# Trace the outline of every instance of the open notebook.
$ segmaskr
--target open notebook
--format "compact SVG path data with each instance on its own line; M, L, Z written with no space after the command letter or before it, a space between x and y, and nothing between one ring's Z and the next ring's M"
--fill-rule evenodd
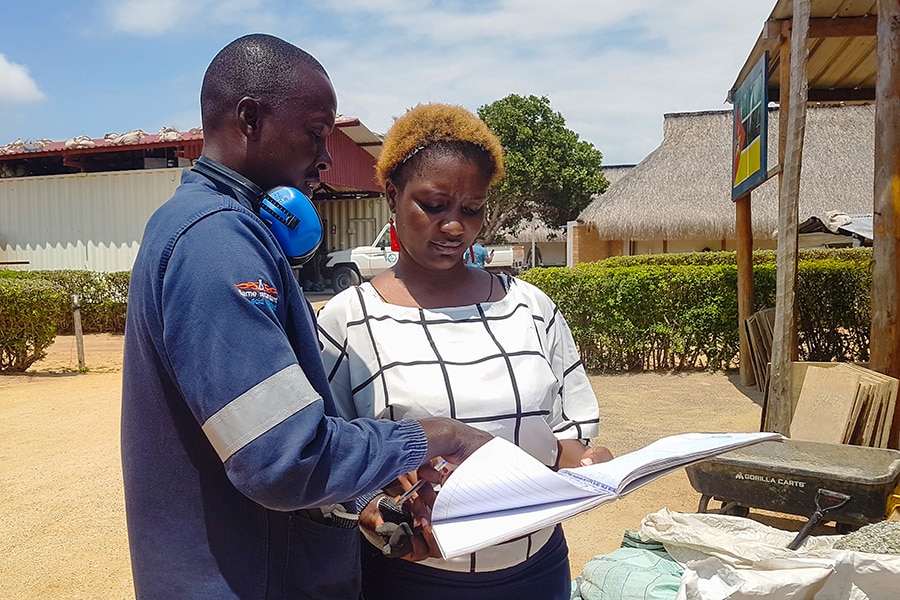
M433 507L432 524L435 537L444 557L450 558L518 537L564 520L616 499L671 471L725 452L764 441L784 439L779 433L688 433L663 438L641 449L618 457L606 463L553 471L515 445L501 438L495 438L480 448L458 467L443 484Z

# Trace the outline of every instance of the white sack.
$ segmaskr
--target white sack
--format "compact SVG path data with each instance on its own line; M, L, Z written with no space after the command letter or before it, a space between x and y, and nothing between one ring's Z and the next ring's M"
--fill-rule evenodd
M900 556L870 554L845 550L835 550L831 547L840 536L810 536L797 552L786 548L797 533L779 530L745 518L713 514L696 514L676 513L663 509L644 518L640 532L642 538L663 543L668 554L686 568L676 600L738 600L762 598L800 600L897 600L900 596Z

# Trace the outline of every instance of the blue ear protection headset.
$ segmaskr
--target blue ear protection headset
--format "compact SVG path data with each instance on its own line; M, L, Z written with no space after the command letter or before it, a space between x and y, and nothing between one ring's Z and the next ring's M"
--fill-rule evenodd
M309 197L293 187L280 186L266 192L242 175L216 161L202 155L193 165L192 170L228 187L248 199L261 218L266 222L293 267L301 266L313 256L321 243L323 237L322 222Z

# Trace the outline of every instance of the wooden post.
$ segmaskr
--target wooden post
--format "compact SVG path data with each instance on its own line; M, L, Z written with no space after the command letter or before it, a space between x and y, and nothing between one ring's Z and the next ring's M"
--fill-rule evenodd
M73 319L79 370L84 371L85 367L84 348L82 326L80 314L80 307L79 298L77 294L71 296L73 307Z
M789 127L789 117L791 113L792 100L790 88L791 76L791 48L792 20L782 22L781 43L780 49L781 59L779 69L780 92L779 105L779 130L778 145L779 158L778 185L779 193L782 188L784 177L784 168ZM797 361L799 353L796 320L791 323L791 334L790 353L792 361ZM794 240L795 254L797 250L797 240L795 236ZM796 286L796 274L793 280L793 285ZM796 297L795 299L794 310L796 315ZM806 99L804 94L804 104Z
M872 295L872 324L870 348L870 368L890 376L900 379L900 291L900 194L900 57L900 0L878 0L875 147L874 207L873 216L874 239L873 244L874 265ZM895 411L888 447L900 449L900 411Z
M780 190L777 247L776 304L771 367L767 413L767 424L772 431L789 435L792 414L791 397L791 383L792 359L796 350L796 338L794 333L797 263L797 238L799 193L808 86L807 73L808 50L807 46L810 12L810 0L794 0L791 36L788 124ZM781 79L782 90L786 82Z
M735 200L737 244L736 251L737 270L738 304L739 348L740 353L739 372L742 385L749 386L756 384L754 370L750 358L750 347L745 322L753 313L754 305L753 262L753 238L751 212L751 193L749 192Z
M778 189L780 190L783 182L784 172L784 166L788 128L788 119L791 104L790 89L791 57L790 53L791 43L791 32L790 21L782 22L781 42L779 46L779 80L780 84L779 91L779 108L778 155L779 166L778 177Z

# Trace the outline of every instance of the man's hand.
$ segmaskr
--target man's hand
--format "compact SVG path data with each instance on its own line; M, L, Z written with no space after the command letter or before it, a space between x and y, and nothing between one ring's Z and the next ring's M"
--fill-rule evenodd
M452 419L440 417L431 417L418 420L425 433L428 443L426 459L430 460L440 455L453 465L459 465L476 450L492 438L490 434ZM427 478L434 483L440 482L435 471L430 468L431 476L422 471L418 474Z
M400 495L393 497L381 495L372 500L361 513L359 521L360 528L367 540L380 549L385 556L412 561L420 561L430 557L440 557L441 553L433 536L430 520L431 510L436 494L429 484L420 488L411 499L400 505L397 501ZM409 482L416 482L415 472L402 477L398 481L402 487L409 487Z

